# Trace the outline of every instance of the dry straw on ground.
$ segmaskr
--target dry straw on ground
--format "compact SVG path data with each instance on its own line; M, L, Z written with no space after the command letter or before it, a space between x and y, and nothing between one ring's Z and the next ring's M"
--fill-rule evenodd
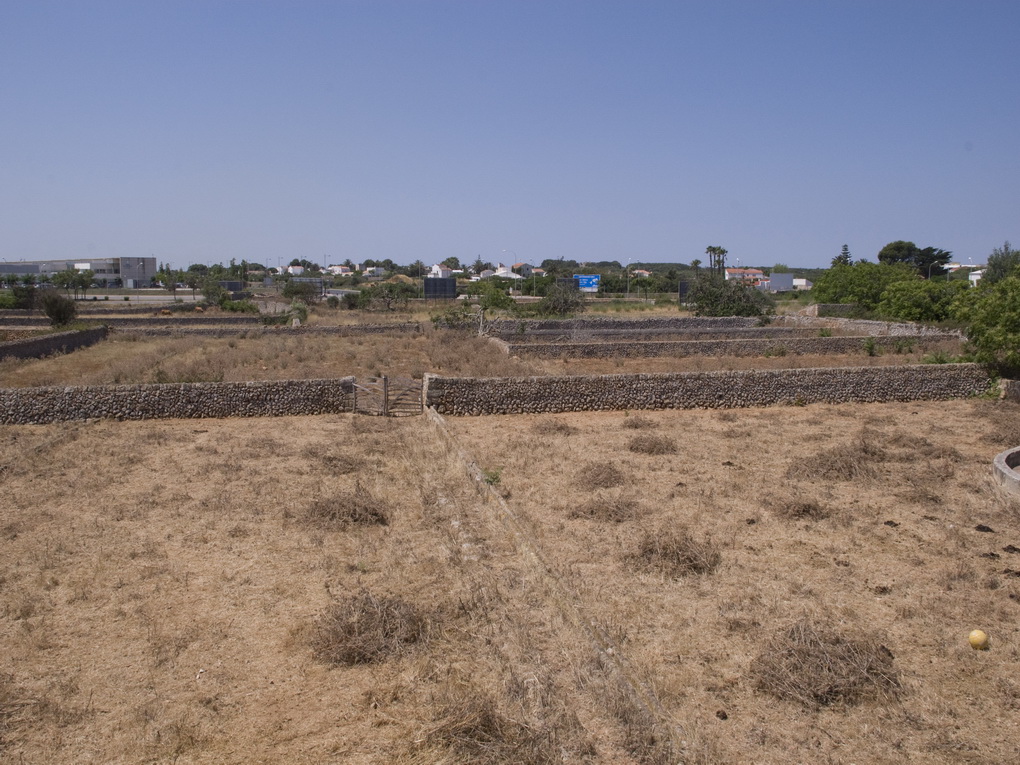
M710 574L717 568L722 559L720 549L709 539L697 539L686 529L665 529L646 533L641 539L635 552L629 558L642 567L661 573L669 578L679 578L692 575Z
M342 529L352 525L387 525L390 519L391 511L385 502L375 497L358 483L353 490L338 492L329 496L318 498L310 504L306 511L306 518L311 522L326 528Z
M589 491L593 490L610 488L622 485L626 480L626 475L614 462L601 461L599 462L588 462L581 467L577 475L577 483L580 488Z
M873 636L803 618L775 635L751 664L750 675L757 689L784 701L791 701L809 707L858 704L866 700L878 698L891 699L901 686L891 651Z
M675 440L669 436L649 434L643 434L631 437L627 448L632 452L647 455L660 455L675 454L678 450L677 444Z
M364 589L351 596L340 598L330 604L324 613L316 620L310 641L313 652L317 659L331 664L352 665L381 661L426 642L430 629L430 620L413 604L396 597L377 596Z

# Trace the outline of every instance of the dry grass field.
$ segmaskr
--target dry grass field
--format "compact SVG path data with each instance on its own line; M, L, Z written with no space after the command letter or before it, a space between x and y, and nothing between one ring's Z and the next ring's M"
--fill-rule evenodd
M468 333L435 331L429 326L423 334L390 333L351 337L334 337L310 334L280 335L253 330L245 336L201 336L147 337L127 331L115 332L108 341L68 354L36 360L0 360L0 387L25 387L59 385L197 382L325 378L353 375L360 377L387 375L420 378L426 371L449 376L510 376L607 374L876 365L919 363L931 351L959 352L959 343L915 343L904 353L885 353L872 357L863 352L851 355L810 356L649 358L623 359L533 359L509 357L493 343Z
M25 763L194 762L493 763L832 762L1004 763L1020 759L1020 524L1016 504L993 486L991 456L1020 440L1020 408L990 400L928 403L450 419L446 423L466 455L478 461L490 486L479 494L460 457L425 418L385 419L349 415L306 418L92 423L0 428L0 760ZM613 665L591 647L585 623L608 633L639 684L654 691L659 704L646 709L621 690ZM991 651L973 651L966 642L973 627L990 633ZM519 518L518 534L504 522L508 511Z

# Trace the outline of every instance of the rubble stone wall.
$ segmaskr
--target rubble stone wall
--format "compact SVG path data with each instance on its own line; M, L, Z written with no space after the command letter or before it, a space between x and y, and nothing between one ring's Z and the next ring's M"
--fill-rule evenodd
M40 424L62 421L98 418L128 420L183 418L210 418L308 415L348 412L353 408L354 377L324 380L299 380L220 383L193 383L0 389L0 424Z
M425 375L425 402L444 415L477 415L612 410L761 407L775 404L842 403L926 400L943 400L968 397L985 392L990 384L988 373L979 364L928 365L707 372L699 373L503 378L453 378Z
M104 326L91 329L62 332L26 338L0 342L0 359L11 357L22 359L33 358L40 358L57 353L66 353L95 344L106 338L108 330Z
M516 356L538 358L573 358L735 356L801 355L807 354L828 355L866 354L868 343L877 348L903 352L911 349L915 342L923 342L922 338L907 338L899 336L878 336L874 337L788 337L780 339L736 339L634 342L549 343L508 343L508 352Z

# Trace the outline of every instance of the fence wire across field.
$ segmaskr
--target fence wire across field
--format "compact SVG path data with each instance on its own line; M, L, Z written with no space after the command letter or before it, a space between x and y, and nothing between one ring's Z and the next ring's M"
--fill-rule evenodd
M422 414L422 381L406 378L392 378L383 376L368 378L362 381L354 381L354 402L353 409L355 413L383 416L410 416Z

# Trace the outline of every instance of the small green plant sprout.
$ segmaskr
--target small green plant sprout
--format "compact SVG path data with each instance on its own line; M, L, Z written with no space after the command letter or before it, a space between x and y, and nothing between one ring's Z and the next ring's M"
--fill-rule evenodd
M503 468L499 467L500 468L488 469L482 469L483 479L486 484L490 486L498 486L501 481L501 475Z
M823 328L819 330L819 337L832 337L832 330L828 328Z
M866 354L870 357L874 357L879 355L878 345L873 337L868 337L863 342L863 348Z

